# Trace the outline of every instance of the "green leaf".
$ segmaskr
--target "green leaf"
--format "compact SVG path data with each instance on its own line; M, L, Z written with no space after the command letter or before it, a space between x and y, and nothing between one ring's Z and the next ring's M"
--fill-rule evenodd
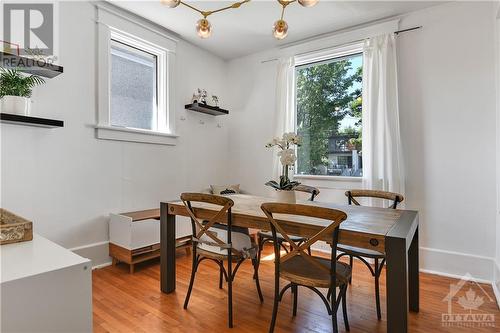
M26 76L21 73L18 69L7 69L0 66L0 98L7 95L17 96L24 97L31 97L32 92L32 88L38 85L45 83L44 79L38 76L34 75Z

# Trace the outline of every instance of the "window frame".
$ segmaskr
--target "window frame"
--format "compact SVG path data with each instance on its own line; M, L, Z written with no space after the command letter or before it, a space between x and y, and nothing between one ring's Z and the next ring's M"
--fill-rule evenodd
M174 68L177 40L164 32L156 29L151 24L136 17L131 17L109 8L105 5L97 5L97 12L97 106L98 110L97 114L96 135L98 139L136 142L169 145L176 145L178 137L175 133L175 104L176 106L174 87L175 73ZM111 48L113 41L124 44L130 47L155 55L157 60L156 68L157 84L157 103L156 118L157 126L154 130L115 126L111 125Z
M340 59L361 54L363 54L363 41L332 48L327 48L316 51L299 54L294 57L294 110L293 108L294 131L297 132L297 120L298 110L297 95L296 72L297 68L315 64L320 64L328 62L331 60ZM294 165L294 173L293 177L297 179L312 179L319 180L342 181L362 181L363 177L347 176L325 175L297 174L295 171L298 170L298 158L297 159ZM298 152L297 151L298 147L295 147L296 156L298 157Z

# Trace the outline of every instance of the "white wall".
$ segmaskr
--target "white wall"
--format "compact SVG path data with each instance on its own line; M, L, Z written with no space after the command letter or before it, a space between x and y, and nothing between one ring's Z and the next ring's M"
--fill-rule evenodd
M424 29L400 35L399 41L400 97L401 130L407 167L407 208L420 210L421 268L447 274L461 275L469 271L475 278L492 281L495 252L495 208L496 202L495 177L495 91L494 60L494 3L460 3L445 4L409 14L401 18L400 28L424 25ZM273 136L272 123L275 99L276 61L261 63L261 61L276 58L280 50L270 51L234 60L229 63L229 75L232 116L230 130L231 143L230 150L233 182L241 182L244 188L257 193L266 193L262 184L270 178L272 153L264 148L265 141ZM303 181L323 188L319 199L345 202L344 188L357 187L358 183L316 181Z
M180 136L177 147L168 146L99 140L95 139L96 110L95 39L94 6L86 2L60 3L60 62L64 67L64 73L35 90L33 113L38 116L65 120L65 127L53 130L1 124L1 206L34 221L34 231L68 248L108 241L108 213L158 207L161 200L173 200L183 191L205 188L210 184L224 181L228 147L228 130L225 124L227 117L214 117L183 110L197 86L218 94L223 104L226 96L225 83L226 65L224 61L184 41L179 42L177 50L176 92L178 96L176 114L177 132ZM104 242L99 248L101 255L89 254L97 262L107 259L107 246Z
M408 177L406 187L409 207L419 209L421 220L421 246L426 248L422 253L423 267L437 271L446 266L455 274L461 274L468 270L476 270L472 274L478 277L491 280L493 275L491 260L495 255L495 214L496 204L495 173L495 129L494 22L494 3L473 3L460 2L435 7L409 15L402 20L402 28L423 24L423 30L400 38L400 101L401 125ZM466 267L452 266L454 262L469 263ZM438 251L449 251L457 253L444 253Z

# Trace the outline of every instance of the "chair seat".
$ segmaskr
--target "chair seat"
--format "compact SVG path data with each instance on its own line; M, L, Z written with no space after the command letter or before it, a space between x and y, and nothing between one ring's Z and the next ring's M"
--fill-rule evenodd
M338 243L337 249L340 253L341 252L351 255L364 257L373 258L385 258L385 254L374 250L367 249L339 244Z
M197 247L197 254L201 255L201 257L204 257L216 260L222 260L224 261L228 259L228 255L210 251L199 247ZM248 257L246 257L234 254L232 256L232 262L237 262L243 259L255 259L256 257L256 249L250 249L249 252Z
M257 234L265 239L273 239L273 236L271 231L260 231ZM302 242L306 241L306 238L298 236L288 235L288 236L292 241L297 242ZM283 242L287 242L286 241L283 236L279 233L277 233L277 237L279 241Z
M257 252L254 245L253 245L247 228L244 228L233 226L231 234L232 244L234 249L242 253L246 257L254 259ZM220 258L227 257L227 249L212 245L216 243L205 233L201 238L197 248L203 250L208 253L209 251ZM227 241L227 226L216 223L207 231L225 243Z
M301 256L296 256L280 264L280 276L289 281L298 284L306 286L324 288L330 288L330 275L329 271L320 269L308 260ZM341 262L337 262L336 269L336 284L337 286L348 283L351 276L351 269L349 265ZM313 258L329 270L331 263L330 259L315 257Z

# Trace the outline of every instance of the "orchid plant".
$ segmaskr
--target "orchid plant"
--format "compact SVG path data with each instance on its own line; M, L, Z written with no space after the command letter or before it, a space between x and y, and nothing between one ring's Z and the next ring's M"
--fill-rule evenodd
M280 177L279 183L273 180L266 182L265 185L269 186L277 190L288 191L294 190L300 183L296 181L291 181L289 177L289 170L294 167L295 163L297 159L293 146L301 146L301 137L291 131L290 133L284 133L282 138L275 138L270 142L266 144L266 148L278 147L279 149L278 155L282 166L282 171Z

